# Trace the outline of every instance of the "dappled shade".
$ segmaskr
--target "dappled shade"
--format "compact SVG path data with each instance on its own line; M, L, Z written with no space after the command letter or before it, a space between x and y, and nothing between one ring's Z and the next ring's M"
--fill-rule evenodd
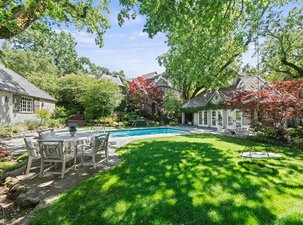
M51 207L42 210L30 224L173 224L298 224L302 223L303 214L301 211L303 203L303 176L302 155L297 151L281 147L274 146L275 151L283 156L279 159L260 159L256 160L240 158L239 154L248 143L260 151L264 150L262 145L244 140L207 134L141 140L130 144L117 151L123 162L106 172L97 175L83 182L64 194Z

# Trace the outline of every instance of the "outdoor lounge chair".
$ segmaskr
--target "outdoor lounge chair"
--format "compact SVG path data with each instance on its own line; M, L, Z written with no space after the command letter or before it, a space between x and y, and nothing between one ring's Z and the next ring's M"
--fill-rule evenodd
M24 140L26 148L28 155L28 160L26 170L26 172L24 173L28 174L30 172L32 164L32 161L36 159L41 159L41 157L39 151L34 145L32 138L26 137L24 137Z
M81 165L83 165L84 157L91 157L92 159L92 164L94 169L96 169L96 154L99 152L104 151L106 162L108 162L108 145L109 133L105 134L103 134L101 135L95 136L93 141L91 145L82 145L81 148Z
M40 150L41 160L40 177L43 177L45 172L45 168L46 164L54 164L61 163L62 167L60 172L52 171L49 170L48 173L56 174L60 174L62 179L63 177L64 179L64 175L67 171L71 169L72 167L66 169L66 165L68 161L74 160L74 164L73 166L75 170L75 166L76 160L75 161L76 154L76 150L74 149L64 149L64 141L48 141L38 140Z

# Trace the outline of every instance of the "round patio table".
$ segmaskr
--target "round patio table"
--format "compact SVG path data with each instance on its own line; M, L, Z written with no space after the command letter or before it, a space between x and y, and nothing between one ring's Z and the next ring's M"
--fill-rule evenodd
M69 133L66 133L58 135L57 134L53 136L48 136L42 139L44 141L63 141L63 144L65 149L69 149L73 148L77 149L77 146L85 144L86 145L87 145L91 144L94 137L94 134L90 133L77 133L72 137Z

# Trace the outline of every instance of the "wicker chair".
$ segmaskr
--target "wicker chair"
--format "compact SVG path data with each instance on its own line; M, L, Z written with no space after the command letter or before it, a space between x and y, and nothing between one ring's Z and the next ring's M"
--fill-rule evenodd
M81 148L81 165L83 165L84 157L91 157L92 159L92 163L94 170L96 167L96 156L98 152L100 152L104 151L105 157L106 162L108 162L108 145L109 133L105 134L103 134L101 135L95 136L92 144L90 145L82 145Z
M73 166L75 170L76 156L76 152L74 148L70 151L65 151L64 146L64 142L62 141L48 141L38 140L40 151L41 156L41 160L40 177L43 177L45 172L45 168L46 164L54 164L61 163L62 167L61 172L57 172L55 171L53 172L49 170L48 173L57 174L61 175L61 178L64 178L64 174L72 168L72 167L66 169L66 163L72 160L74 160L74 164Z
M26 172L24 173L28 174L32 168L31 168L33 160L40 159L41 159L40 153L39 151L35 146L33 142L32 138L26 137L24 137L24 140L26 148L28 155L28 161L27 163Z

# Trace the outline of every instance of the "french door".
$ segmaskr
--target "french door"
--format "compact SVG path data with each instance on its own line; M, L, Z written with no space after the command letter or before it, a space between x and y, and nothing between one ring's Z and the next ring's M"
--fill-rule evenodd
M223 125L223 110L212 110L211 113L211 126L214 127L218 127L218 126L222 127Z
M242 126L242 112L239 110L227 110L227 127L228 129L232 129L241 128Z

